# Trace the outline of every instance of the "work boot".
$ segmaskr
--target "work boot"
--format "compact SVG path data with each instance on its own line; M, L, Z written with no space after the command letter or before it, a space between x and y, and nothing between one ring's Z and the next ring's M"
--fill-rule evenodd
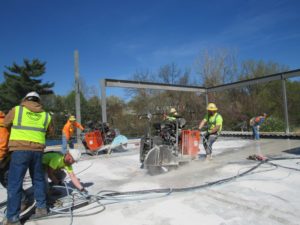
M23 212L31 206L31 204L27 201L22 201L21 204L20 208L21 212Z
M42 217L44 217L48 215L48 211L47 208L36 208L35 210L35 214L34 214L29 218L32 219L36 219Z
M213 155L209 154L207 155L206 156L205 161L211 161L212 160L212 156Z

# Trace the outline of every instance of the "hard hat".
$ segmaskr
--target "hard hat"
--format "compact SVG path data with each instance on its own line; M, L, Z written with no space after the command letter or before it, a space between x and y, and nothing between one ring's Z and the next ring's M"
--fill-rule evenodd
M3 118L5 117L5 113L2 111L0 111L0 117Z
M81 151L77 149L69 149L69 151L68 151L70 155L71 155L74 161L76 162L80 159L81 155Z
M38 93L33 91L34 92L29 92L25 97L25 99L31 97L35 97L39 99L40 99L40 97Z
M207 110L210 111L217 111L218 109L214 103L209 103L207 107Z
M69 120L72 121L76 121L75 115L74 117L73 115L69 117Z
M170 111L170 113L176 113L177 112L175 108L171 108Z

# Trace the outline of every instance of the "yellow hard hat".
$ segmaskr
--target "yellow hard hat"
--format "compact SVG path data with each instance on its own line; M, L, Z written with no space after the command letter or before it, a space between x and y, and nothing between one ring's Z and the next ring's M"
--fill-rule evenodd
M75 115L74 117L73 115L69 117L69 121L76 121Z
M218 109L214 103L209 103L207 107L207 110L210 111L217 111Z

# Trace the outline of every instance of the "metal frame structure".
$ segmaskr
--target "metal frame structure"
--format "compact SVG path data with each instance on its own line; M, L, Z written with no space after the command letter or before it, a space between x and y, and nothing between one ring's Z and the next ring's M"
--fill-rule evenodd
M106 87L134 88L163 90L182 91L194 92L205 93L206 97L206 103L208 103L208 93L216 92L234 88L238 88L247 86L255 84L260 84L272 81L278 80L282 81L283 107L285 120L285 133L288 134L290 133L289 128L288 109L287 105L286 84L286 79L300 76L300 69L273 74L261 77L240 81L222 85L207 88L198 86L187 86L167 84L160 83L144 82L124 80L104 79L100 81L101 91L102 120L103 122L107 122L106 105Z
M102 120L103 122L107 122L106 104L106 87L113 87L132 88L145 89L166 90L176 91L195 92L206 93L206 88L197 86L193 86L175 85L161 83L143 82L136 81L122 80L109 79L105 79L100 81L101 91L101 98L102 116Z

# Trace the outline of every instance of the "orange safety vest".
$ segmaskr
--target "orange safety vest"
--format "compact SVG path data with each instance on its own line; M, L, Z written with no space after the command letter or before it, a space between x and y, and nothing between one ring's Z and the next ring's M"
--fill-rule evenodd
M6 127L5 128L3 123L4 121L4 116L0 116L0 160L2 160L8 152L9 133L8 129Z
M75 121L73 123L68 120L66 124L65 124L63 129L63 133L66 137L67 140L69 140L71 136L72 136L74 132L76 127L82 130L85 129L82 126L82 125Z

